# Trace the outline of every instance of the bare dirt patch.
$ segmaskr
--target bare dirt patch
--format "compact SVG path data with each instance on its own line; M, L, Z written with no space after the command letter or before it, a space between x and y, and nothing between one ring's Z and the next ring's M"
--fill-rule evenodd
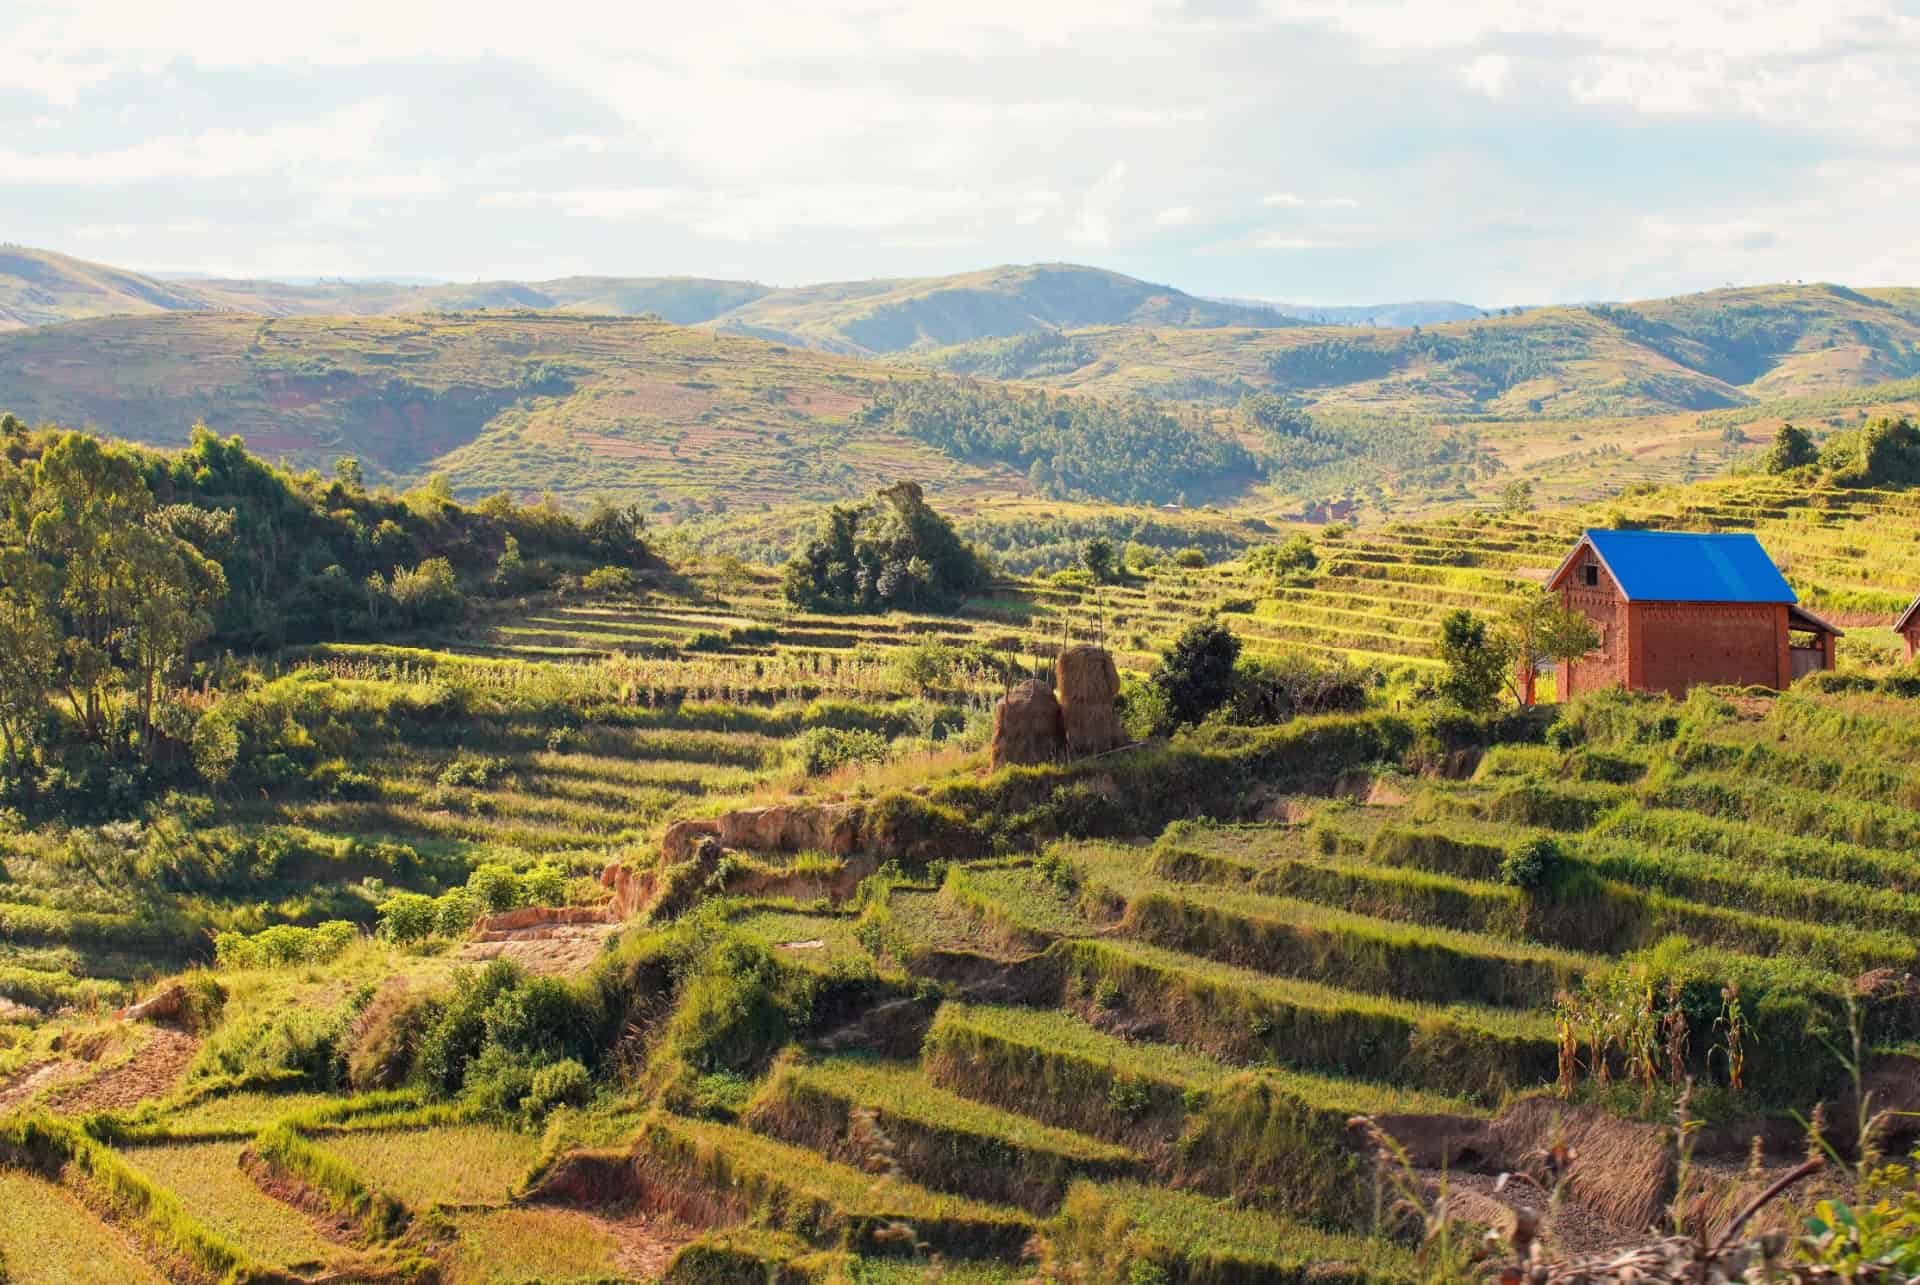
M51 1097L52 1108L61 1114L126 1109L170 1093L200 1045L194 1037L172 1027L154 1026L143 1046L126 1062L108 1070L82 1084L58 1090Z
M509 959L535 975L568 975L584 971L600 954L608 937L617 930L617 924L600 923L544 925L503 934L492 934L497 940L471 942L462 948L459 959L469 962L484 962L496 959Z

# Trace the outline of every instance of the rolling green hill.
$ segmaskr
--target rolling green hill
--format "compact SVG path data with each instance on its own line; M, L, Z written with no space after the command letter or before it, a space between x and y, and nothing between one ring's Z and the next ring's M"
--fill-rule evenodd
M1422 328L1364 330L1305 326L1284 329L1170 330L1137 325L1088 327L1033 339L980 341L914 356L938 369L1044 382L1067 390L1232 404L1251 391L1279 391L1299 398L1310 410L1376 414L1388 412L1515 419L1650 415L1744 405L1757 399L1805 394L1920 375L1920 292L1906 289L1863 291L1825 284L1729 289L1618 306L1556 307Z
M72 258L66 255L0 243L0 331L110 315L137 315L208 308L212 303L190 284L159 281L133 272Z

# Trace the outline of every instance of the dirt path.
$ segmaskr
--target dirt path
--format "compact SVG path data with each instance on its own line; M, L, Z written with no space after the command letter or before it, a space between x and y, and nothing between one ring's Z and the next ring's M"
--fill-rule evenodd
M696 1233L665 1214L637 1214L621 1219L611 1219L588 1212L587 1217L602 1226L620 1245L615 1264L623 1273L641 1280L657 1280L680 1248L695 1238Z

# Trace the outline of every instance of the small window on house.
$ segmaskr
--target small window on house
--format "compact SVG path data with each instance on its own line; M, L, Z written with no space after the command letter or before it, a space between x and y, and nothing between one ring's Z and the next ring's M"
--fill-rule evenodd
M1589 563L1584 566L1584 584L1589 587L1597 587L1599 583L1599 570L1597 564Z

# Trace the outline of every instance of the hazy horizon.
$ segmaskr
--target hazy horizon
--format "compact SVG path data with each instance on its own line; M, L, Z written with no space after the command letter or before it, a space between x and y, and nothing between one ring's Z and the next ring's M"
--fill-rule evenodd
M947 274L1004 263L1084 262L1196 293L1334 307L1407 300L1466 300L1484 308L1662 296L1734 284L1827 280L1862 286L1920 281L1920 252L1904 226L1920 181L1920 21L1896 0L1695 5L1295 0L1060 0L1047 6L991 0L966 8L843 0L798 9L753 1L655 13L559 0L542 8L350 1L298 18L230 0L174 11L112 0L63 6L26 1L0 17L11 64L0 94L0 179L11 191L7 238L117 265L223 276L540 280L571 275L716 277L778 285Z

